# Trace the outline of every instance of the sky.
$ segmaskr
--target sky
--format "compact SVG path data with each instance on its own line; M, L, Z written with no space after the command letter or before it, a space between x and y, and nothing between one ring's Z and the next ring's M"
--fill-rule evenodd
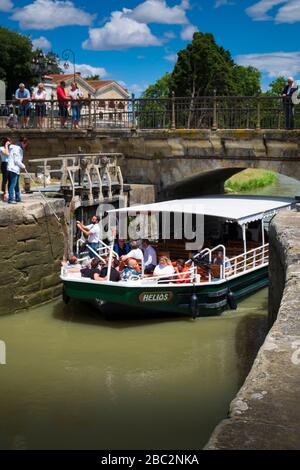
M263 90L277 75L292 76L300 81L300 0L92 0L0 0L0 25L30 36L35 47L40 47L46 52L52 50L62 59L62 54L65 49L70 49L74 52L76 71L81 72L83 76L89 74L99 74L102 79L114 79L137 95L167 72L172 72L176 59L176 53L187 46L195 31L208 32L213 33L218 44L229 50L237 64L256 66L262 73ZM72 62L73 54L69 56Z

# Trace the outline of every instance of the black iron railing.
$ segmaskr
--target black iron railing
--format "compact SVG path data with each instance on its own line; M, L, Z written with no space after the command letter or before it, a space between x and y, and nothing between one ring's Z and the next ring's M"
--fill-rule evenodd
M136 99L133 94L131 99L108 100L87 98L82 100L80 104L81 116L79 124L81 129L106 129L110 128L119 129L213 129L286 129L286 110L291 104L290 98L260 96L256 97L214 96L193 98L179 97L173 97L165 99ZM24 109L17 101L13 100L0 105L0 128L20 128L23 122L21 118ZM59 101L53 99L45 101L45 116L42 124L44 129L59 129L61 125ZM32 100L25 111L29 114L28 128L38 128L38 103ZM295 129L300 129L300 104L293 107ZM69 104L66 126L72 129L72 113L71 104Z

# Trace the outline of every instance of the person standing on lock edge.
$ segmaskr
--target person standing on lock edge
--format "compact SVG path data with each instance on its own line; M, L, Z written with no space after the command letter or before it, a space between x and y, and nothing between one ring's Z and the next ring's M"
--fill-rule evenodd
M81 91L79 90L78 86L74 81L71 85L71 90L69 91L69 95L71 100L72 122L72 128L77 129L79 128L79 122L81 115L81 108L83 95Z
M12 145L14 144L9 145L9 152L7 168L8 172L8 178L9 182L8 187L8 203L13 204L21 202L19 183L20 171L27 169L23 163L23 151L28 148L29 142L27 138L21 137L17 145ZM15 200L13 199L15 195Z
M7 202L6 189L8 181L8 173L7 168L9 152L9 147L11 143L10 139L8 137L4 137L1 144L0 149L0 156L1 166L2 180L1 189L3 194L2 195L2 200Z
M298 90L298 87L294 81L293 77L289 77L287 81L287 85L284 88L282 92L283 99L283 103L285 115L285 125L287 130L293 130L294 128L294 105L291 99L291 97L296 90Z
M65 81L61 81L59 86L57 88L57 97L59 109L59 115L61 124L61 128L65 128L66 126L66 122L68 118L68 97L65 90L66 85Z

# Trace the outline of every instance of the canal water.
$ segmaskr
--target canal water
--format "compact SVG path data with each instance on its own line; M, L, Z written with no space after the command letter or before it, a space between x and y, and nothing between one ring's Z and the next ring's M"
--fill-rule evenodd
M215 426L226 416L229 404L242 384L267 331L267 288L240 303L237 311L230 311L219 317L193 319L183 318L137 318L120 309L108 320L92 307L76 301L65 307L61 300L26 312L0 318L0 339L6 342L6 365L0 365L0 449L202 449ZM281 177L279 182L259 193L282 195L299 195L299 184Z

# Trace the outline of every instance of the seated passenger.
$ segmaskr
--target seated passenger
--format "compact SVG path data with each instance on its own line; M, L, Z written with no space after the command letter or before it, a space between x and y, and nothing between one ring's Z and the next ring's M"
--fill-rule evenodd
M141 274L139 270L139 266L136 260L134 259L129 259L127 265L124 269L121 274L121 279L124 280L129 280L133 278L134 277L140 277Z
M147 274L152 274L157 264L157 257L155 249L151 246L149 240L145 239L144 238L142 245L142 246L144 253L144 273Z
M87 267L82 268L80 272L82 277L91 278L89 279L95 280L95 276L100 275L101 271L100 267L99 266L100 262L99 258L96 258L96 257L92 259L90 265L85 266Z
M165 256L161 256L159 260L159 264L155 267L153 274L153 276L168 276L162 278L165 279L165 280L171 278L175 271L170 259Z
M105 264L102 268L100 272L95 274L94 279L97 281L108 281L108 273L109 257L105 257ZM111 268L109 281L118 282L120 279L120 273L114 266L114 260L112 260L112 263Z
M183 259L179 259L176 261L175 272L178 275L173 279L176 279L176 283L185 283L190 282L190 278L191 278L188 265L186 265L184 260Z
M126 255L121 256L121 261L125 261L129 258L133 258L137 260L142 262L144 256L142 251L138 246L137 242L135 241L131 241L130 245L131 249Z
M64 261L61 263L65 270L66 268L67 272L75 272L79 273L81 269L81 265L78 261L77 257L75 256L71 256L67 262Z
M228 257L226 255L224 260L224 255L222 250L218 250L217 253L216 257L213 260L213 264L222 265L223 265L223 261L225 261L225 274L229 275L230 273L231 275L232 269L231 264Z

